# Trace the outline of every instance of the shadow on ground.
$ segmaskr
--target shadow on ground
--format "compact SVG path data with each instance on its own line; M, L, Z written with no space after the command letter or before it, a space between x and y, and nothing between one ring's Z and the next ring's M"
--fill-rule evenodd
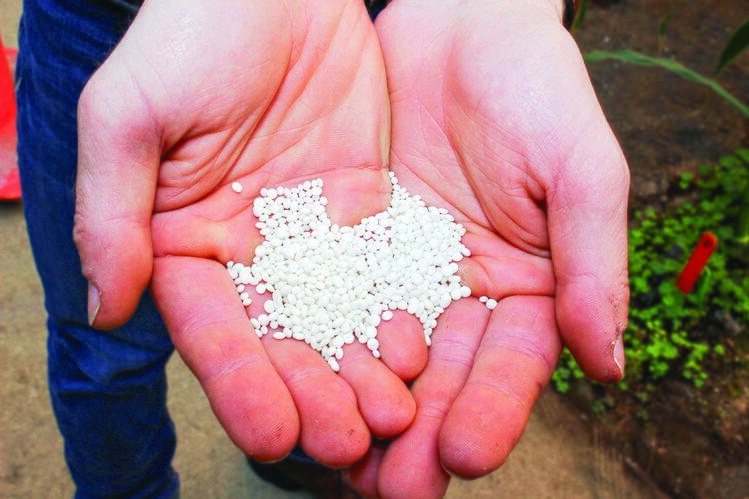
M70 497L74 491L63 459L61 439L54 424L46 386L44 308L41 288L35 273L25 231L21 204L0 204L0 388L0 498ZM447 497L495 498L500 497L648 498L659 497L659 493L629 473L621 458L598 445L585 421L556 395L547 391L542 397L531 419L526 434L504 468L484 479L471 482L453 481ZM251 497L274 498L310 496L281 492L259 481L246 467L243 457L227 438L216 421L198 384L176 356L168 366L170 388L169 403L179 438L175 464L182 477L184 498L218 498ZM13 47L21 0L0 0L0 29L7 44Z

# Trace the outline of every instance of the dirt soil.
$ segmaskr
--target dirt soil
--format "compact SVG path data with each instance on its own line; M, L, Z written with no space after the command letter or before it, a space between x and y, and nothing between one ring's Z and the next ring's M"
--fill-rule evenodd
M0 273L2 280L0 293L0 498L70 497L74 490L63 459L61 438L54 423L46 385L44 310L40 284L35 274L26 235L21 204L0 204ZM657 489L631 472L621 456L603 447L579 414L557 395L547 391L540 400L523 439L504 468L484 479L472 482L453 481L447 497L495 498L500 497L653 498L663 497ZM305 497L309 495L282 492L261 482L248 469L240 452L231 444L216 421L198 384L176 355L168 366L170 387L169 406L175 422L179 439L175 465L182 478L182 496L188 498L262 497L266 498ZM0 0L0 31L7 46L14 46L21 0Z
M592 418L603 439L613 446L670 494L681 497L749 498L749 324L719 324L707 333L724 337L729 349L728 362L706 366L711 376L702 391L682 380L670 379L660 385L645 403L623 394L583 384L578 386L577 399L581 408L588 407L593 396L609 403L609 412L602 418ZM749 146L749 120L705 87L681 79L660 69L638 67L616 62L602 62L591 67L591 76L605 112L622 144L632 172L631 208L638 209L648 206L661 207L672 200L667 194L677 172L695 171L700 164L710 163L740 147ZM636 0L593 0L586 22L575 35L583 51L632 49L651 55L671 57L708 76L712 74L721 51L736 28L749 18L749 3L729 0L686 1L673 17L662 44L658 40L658 25L676 1ZM717 80L730 92L746 103L749 98L749 53L745 53L723 72Z
M25 231L22 207L17 204L0 204L0 272L3 277L0 291L0 498L69 498L74 490L63 459L62 442L53 419L46 385L44 312L41 286L35 273ZM448 498L551 497L590 499L605 498L655 499L663 497L657 489L631 472L623 458L594 439L590 426L580 419L580 413L553 392L546 391L536 408L524 437L504 468L483 479L471 482L454 481L448 492ZM240 452L232 445L215 419L197 382L176 355L169 363L169 407L175 422L178 438L175 466L182 478L182 496L189 499L251 497L273 498L310 497L304 494L282 492L260 481L248 468Z
M591 77L606 115L625 152L632 174L630 204L637 207L665 202L670 181L677 172L695 171L700 164L709 163L749 143L749 121L734 108L705 87L682 79L661 69L640 67L612 61L603 61L589 67ZM749 5L746 1L726 0L686 1L672 18L659 51L658 27L677 0L591 0L584 25L574 34L583 53L595 50L612 51L630 49L650 55L672 58L707 76L712 75L720 54L732 33L749 17ZM749 52L745 52L721 74L718 80L728 91L745 102L749 101Z
M525 435L506 466L483 480L468 482L453 481L448 497L514 497L637 498L664 497L647 480L654 470L676 466L681 476L698 476L703 471L694 459L666 460L662 435L671 434L669 446L681 440L712 441L701 436L699 425L671 424L671 428L681 427L683 432L665 431L676 418L669 408L669 397L693 398L677 384L662 388L658 424L650 428L650 455L631 451L646 439L623 430L612 435L631 439L621 453L603 442L611 436L610 427L592 424L590 417L547 390L534 412ZM53 422L46 385L44 312L39 282L35 275L26 237L21 205L0 205L0 399L0 497L67 497L74 492L62 457L62 442ZM749 122L730 106L697 85L683 81L660 70L603 62L592 68L591 75L604 109L624 147L633 175L632 201L635 206L656 205L664 203L669 181L676 172L691 170L749 142ZM169 404L177 427L179 441L175 464L182 477L183 497L303 497L307 495L282 493L262 483L245 467L243 459L218 426L197 383L176 357L169 364L170 393ZM688 2L674 18L661 52L666 56L673 56L697 70L709 75L728 36L749 14L749 4L732 0ZM652 55L658 52L657 29L672 2L657 0L595 1L589 10L587 22L576 36L583 50L632 48ZM749 60L746 54L719 78L734 95L749 101ZM0 31L7 46L14 46L21 0L0 0ZM733 483L733 490L715 488L712 497L740 497L749 471L744 464L721 469L720 483ZM702 411L706 416L691 417L690 404L673 405L686 415L678 421L708 421L714 413ZM671 455L695 453L700 446L671 450ZM688 490L669 486L669 490L685 497L696 496ZM746 408L730 406L744 416ZM641 465L645 454L653 465Z

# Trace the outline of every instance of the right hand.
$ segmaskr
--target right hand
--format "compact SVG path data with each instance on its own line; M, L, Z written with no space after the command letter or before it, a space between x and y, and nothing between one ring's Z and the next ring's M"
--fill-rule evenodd
M375 23L383 50L391 95L393 133L390 166L403 186L429 204L447 208L468 231L462 240L473 254L460 262L460 274L475 296L450 305L434 330L427 368L411 386L418 407L415 422L384 451L376 448L350 472L354 484L366 493L392 497L437 497L445 493L451 475L472 479L488 474L503 463L520 438L534 404L552 374L564 342L584 372L597 381L610 382L622 379L624 364L622 338L627 316L627 199L629 176L626 161L596 98L578 47L561 23L562 3L557 0L394 0ZM500 301L491 312L474 297L485 294Z
M332 222L349 225L388 206L391 187L386 172L389 143L389 106L383 62L374 29L360 0L313 1L217 0L147 0L118 47L87 84L79 103L79 158L74 236L90 286L89 315L94 328L113 328L128 321L149 281L178 353L200 381L218 419L238 447L257 460L280 460L298 441L310 456L331 467L351 464L367 452L371 433L389 438L404 431L413 419L416 405L402 380L415 377L426 363L426 349L419 321L403 315L380 328L382 363L357 341L348 347L338 377L315 351L300 342L256 337L223 262L250 262L260 238L250 204L262 186L295 185L308 178L323 178ZM240 180L245 190L237 195L228 185ZM397 331L398 343L388 340Z

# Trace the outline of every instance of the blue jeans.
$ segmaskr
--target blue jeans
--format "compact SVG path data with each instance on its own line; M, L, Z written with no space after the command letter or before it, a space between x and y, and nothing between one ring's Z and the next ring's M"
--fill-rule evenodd
M123 327L109 331L95 331L87 325L87 284L82 276L79 257L72 239L77 152L76 106L83 86L119 41L137 12L138 0L24 0L17 66L18 152L27 227L36 264L43 286L48 317L48 377L53 409L65 443L65 457L80 498L116 497L155 498L178 496L179 480L171 465L176 443L174 428L166 408L166 377L164 367L174 348L150 294L145 294L133 318ZM299 460L310 460L298 447L292 455ZM382 8L373 6L372 17Z
M171 467L176 442L174 428L166 408L166 384L165 365L174 349L152 298L146 294L132 320L123 327L110 331L94 331L87 325L87 284L81 274L80 261L72 239L77 152L76 106L82 87L120 39L138 9L124 0L25 0L20 31L17 77L19 160L27 225L36 265L43 285L48 319L48 379L54 413L65 442L65 456L80 498L117 497L175 497L179 491L178 477Z

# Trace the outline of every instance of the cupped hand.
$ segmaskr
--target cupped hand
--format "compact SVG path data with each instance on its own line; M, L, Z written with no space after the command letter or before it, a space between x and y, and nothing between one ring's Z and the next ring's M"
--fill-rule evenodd
M450 305L434 332L427 367L411 387L418 408L414 424L386 449L375 448L351 470L351 479L363 492L391 497L435 497L445 492L451 473L468 479L483 476L501 465L521 436L533 405L552 374L564 343L590 377L604 382L621 379L624 362L621 335L626 323L628 297L627 270L626 210L629 177L626 162L598 104L577 47L561 24L561 3L556 0L487 0L431 2L415 0L395 0L376 21L390 86L392 121L391 167L407 190L421 195L427 203L445 207L468 229L464 241L473 255L461 263L461 273L475 296ZM492 312L477 300L483 294L500 301Z
M345 466L360 458L370 445L370 434L392 438L411 423L416 405L402 380L416 376L427 360L418 321L394 320L380 332L382 363L358 342L348 347L338 377L318 354L301 342L258 339L224 265L228 260L250 263L260 238L251 206L261 187L292 186L311 178L323 178L332 222L348 225L383 209L389 203L390 183L385 171L390 132L389 109L383 63L374 28L360 0L312 1L219 0L215 1L147 0L120 44L86 86L79 103L79 157L75 233L84 272L90 283L89 316L95 328L111 328L123 324L131 315L149 281L177 351L198 378L221 424L239 448L259 460L279 460L299 441L309 455L330 466ZM238 195L230 186L235 180L244 186ZM388 339L398 334L401 348ZM256 295L253 307L263 306Z

